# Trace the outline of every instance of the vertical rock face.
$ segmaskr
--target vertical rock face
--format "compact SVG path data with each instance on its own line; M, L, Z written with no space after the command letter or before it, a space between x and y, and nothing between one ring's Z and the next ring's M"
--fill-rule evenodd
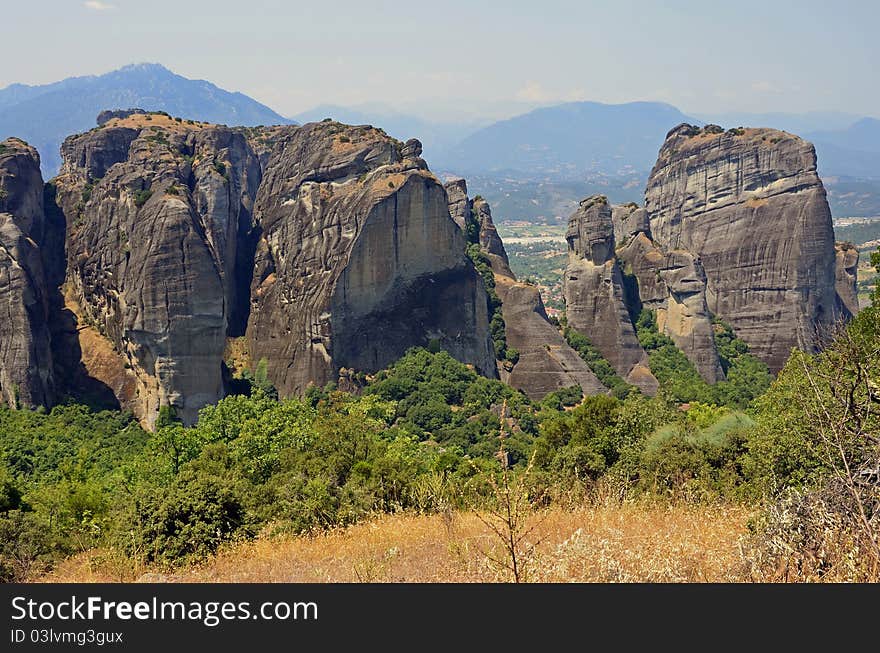
M456 179L445 184L444 187L447 193L450 214L453 220L462 231L466 230L466 225L471 215L471 203L468 197L467 183L465 179Z
M582 201L578 209L570 218L566 239L568 243L569 259L564 278L564 293L568 323L574 329L590 339L621 377L651 394L657 391L657 382L648 370L646 353L639 344L628 310L623 276L615 256L615 243L611 208L604 196L593 196Z
M515 278L509 266L509 260L501 239L498 234L493 221L489 204L481 198L474 198L471 208L474 218L479 226L479 242L481 250L489 257L494 272L506 277Z
M538 288L518 281L509 266L509 259L494 224L489 205L480 198L468 199L465 180L457 180L446 184L450 213L461 228L466 231L468 220L476 220L479 226L478 240L482 251L490 261L495 281L495 289L501 301L507 344L518 351L520 357L510 371L501 366L502 380L537 400L554 391L578 384L586 394L602 394L608 391L577 353L567 343L548 317Z
M550 323L538 289L507 277L496 276L496 289L502 301L502 312L505 322L508 345L519 351L519 359L505 380L513 387L521 390L534 399L542 399L547 393L578 384L586 395L605 394L609 391L598 379L589 367L567 343L554 325Z
M669 132L647 185L646 204L653 240L665 251L683 249L698 257L707 276L707 307L727 323L774 372L780 370L793 346L815 351L822 331L849 312L840 309L835 288L836 259L831 217L822 183L817 174L814 147L796 136L770 129L739 129L726 132L712 125L702 129L683 124Z
M835 286L839 304L838 313L855 315L859 311L857 280L857 272L859 260L859 253L855 246L849 243L837 243L835 247L836 260L835 271Z
M0 400L13 407L26 406L50 406L54 400L55 388L48 321L48 291L40 249L44 239L45 221L43 202L43 184L38 153L20 139L8 139L0 143Z
M257 247L247 335L252 358L266 359L269 378L283 395L303 391L310 382L320 385L337 378L340 368L353 368L369 372L385 367L413 346L424 346L435 340L460 361L471 363L483 374L495 376L495 362L489 332L485 289L465 251L464 235L450 216L445 189L427 169L418 140L400 144L373 127L350 127L328 121L286 130L269 158L254 212L262 234Z
M617 205L612 207L612 218L614 239L616 247L621 247L626 245L635 236L640 233L650 233L650 225L647 212L644 208L633 203L622 205Z
M170 406L188 424L196 420L198 409L223 397L221 363L229 317L237 304L248 299L239 297L235 277L239 232L250 230L252 206L261 177L259 162L242 134L226 128L175 120L161 114L133 114L112 117L93 131L68 138L62 146L63 168L55 182L57 200L67 221L67 293L81 321L95 326L134 372L136 398L123 398L147 425L152 425L161 406Z
M634 293L629 285L628 301L655 312L659 332L669 336L691 361L708 384L723 380L724 376L714 339L714 331L706 300L706 277L699 259L684 250L664 251L651 240L644 209L630 210L626 216L638 216L638 220L627 220L628 226L621 232L626 244L618 248L616 253L626 277L634 278L638 289ZM618 216L618 206L613 215Z

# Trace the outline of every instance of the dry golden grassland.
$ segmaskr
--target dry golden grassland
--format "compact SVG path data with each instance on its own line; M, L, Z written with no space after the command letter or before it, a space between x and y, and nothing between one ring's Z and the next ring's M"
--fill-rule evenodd
M90 552L67 560L52 573L40 579L44 582L129 582L139 579L152 581L195 582L509 582L511 574L490 560L503 555L501 542L474 513L450 513L443 515L394 514L320 535L267 537L227 548L206 564L172 572L135 567L105 551ZM524 580L536 582L730 582L750 580L740 546L752 511L742 506L671 506L647 503L614 503L572 509L552 508L532 515L534 529L529 535L530 544L536 544L533 554L524 560Z

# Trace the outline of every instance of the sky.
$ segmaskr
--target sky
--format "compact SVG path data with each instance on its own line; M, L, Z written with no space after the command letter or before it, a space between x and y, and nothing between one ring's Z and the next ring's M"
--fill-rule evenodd
M880 4L877 0L608 1L510 0L371 2L367 0L297 1L247 0L2 0L4 52L16 54L13 65L0 66L0 88L14 82L41 84L72 76L104 73L129 63L158 62L186 77L209 80L223 88L248 94L288 117L320 104L356 105L377 103L437 120L507 116L534 105L582 99L613 103L640 100L666 101L690 113L838 111L880 117L880 87L878 83Z

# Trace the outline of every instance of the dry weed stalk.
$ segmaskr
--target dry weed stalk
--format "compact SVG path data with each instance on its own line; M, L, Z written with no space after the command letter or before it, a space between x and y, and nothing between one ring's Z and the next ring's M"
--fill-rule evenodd
M880 347L875 345L866 352L866 341L842 326L835 335L834 344L826 351L824 358L827 364L811 369L801 357L801 365L809 384L810 394L802 403L806 414L810 416L823 447L824 458L833 476L825 489L828 500L853 522L843 527L858 534L870 559L870 575L874 578L880 577L880 431L880 391L875 380L880 377Z
M507 404L505 399L501 408L498 457L503 465L499 481L491 474L488 480L493 496L488 507L473 506L474 514L494 535L501 544L503 552L500 556L493 551L480 549L481 554L497 568L509 571L515 583L524 582L528 577L527 570L541 539L529 541L529 537L535 534L545 517L536 514L536 505L540 502L530 496L528 483L534 464L534 454L522 474L514 474L509 463L509 456L505 448Z

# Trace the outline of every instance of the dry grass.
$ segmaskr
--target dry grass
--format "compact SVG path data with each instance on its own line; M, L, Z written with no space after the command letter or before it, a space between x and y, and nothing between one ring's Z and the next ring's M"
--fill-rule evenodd
M181 133L192 131L197 131L216 126L210 123L196 121L190 122L184 121L177 121L172 117L154 113L136 114L123 118L114 118L106 122L102 127L107 128L128 127L130 128L141 129L152 127L158 127L170 131Z
M146 569L135 569L105 552L92 552L66 561L54 572L40 580L47 582L106 582L143 580L181 582L490 582L510 580L486 556L500 551L496 538L473 513L452 513L445 515L386 514L370 522L312 537L285 537L267 538L229 548L204 565L168 574ZM740 544L751 511L735 506L683 507L628 503L566 510L556 507L540 514L540 522L531 536L540 543L526 567L527 580L541 582L721 582L745 580Z

